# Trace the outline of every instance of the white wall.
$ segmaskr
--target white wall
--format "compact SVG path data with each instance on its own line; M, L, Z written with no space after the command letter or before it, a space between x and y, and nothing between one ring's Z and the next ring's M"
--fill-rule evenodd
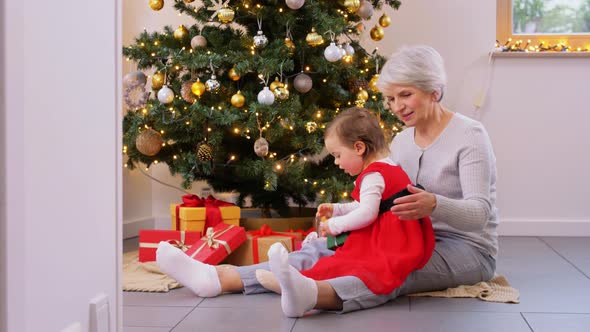
M0 151L6 155L1 168L6 181L1 190L6 193L7 207L1 221L6 221L6 239L0 251L6 260L1 271L6 273L7 293L2 295L2 310L7 310L7 332L59 331L78 321L84 331L88 331L90 300L101 292L108 295L111 332L121 325L119 310L121 295L117 288L121 251L120 221L121 179L118 98L120 87L115 84L119 70L120 39L117 33L120 12L116 1L23 2L19 0L5 0L6 8L0 20L5 25L2 30L7 46L0 51L6 63L5 72L2 76L6 118L0 129L5 134Z
M0 248L0 331L7 331L7 325L6 319L7 315L7 287L6 282L7 278L6 261L6 249L4 243L6 243L6 198L6 150L5 145L6 139L4 133L0 137L0 227L0 243L3 244ZM5 56L4 52L0 52L0 128L4 130L6 121L5 84ZM0 17L3 23L0 26L0 49L6 49L5 37L4 2L0 3Z
M492 139L497 159L498 175L498 203L501 219L500 233L510 235L590 235L590 204L584 204L590 195L590 177L582 170L590 161L589 149L582 145L589 141L590 133L586 125L590 120L590 113L584 96L590 71L590 58L516 59L495 59L491 68L488 64L488 53L494 45L496 26L496 1L451 0L447 1L412 0L403 2L399 11L386 10L393 22L385 31L385 39L375 43L366 35L363 44L370 50L377 46L382 54L388 55L403 44L428 44L438 49L445 59L450 82L443 103L450 109L478 119L486 126ZM137 26L142 19L152 29L160 30L163 26L180 24L171 16L149 13L145 17L134 15L133 20ZM154 187L152 199L154 217L163 218L171 198ZM488 92L483 107L477 110L473 103L484 91ZM366 34L374 24L381 13L376 13L367 25ZM158 171L159 176L173 182L164 171ZM492 77L489 89L485 89L488 77ZM130 12L124 11L126 20Z

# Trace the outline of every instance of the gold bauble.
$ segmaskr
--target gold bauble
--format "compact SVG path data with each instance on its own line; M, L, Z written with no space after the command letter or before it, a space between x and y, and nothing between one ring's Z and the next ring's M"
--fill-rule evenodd
M184 0L185 3L190 3L194 2L194 0Z
M230 79L234 81L238 81L240 79L240 75L237 74L235 67L232 67L228 72L228 76Z
M344 5L349 13L355 13L360 7L360 0L345 0L344 3Z
M212 149L211 145L205 142L202 142L198 145L197 150L197 156L200 161L208 161L212 160Z
M162 0L150 0L149 3L150 8L155 11L158 11L162 9L164 5L164 1Z
M391 23L391 19L385 12L379 19L379 25L381 25L383 27L388 27Z
M289 91L284 85L276 88L273 92L275 96L279 101L283 101L288 99L289 97Z
M377 93L380 92L376 84L379 78L379 74L375 74L371 79L369 82L369 86L370 90Z
M218 11L217 16L220 22L224 23L228 23L232 21L234 17L235 13L231 8L227 7L223 7Z
M157 90L161 88L164 84L165 80L165 76L164 73L160 72L156 73L152 76L152 89Z
M180 25L174 32L173 34L175 39L180 40L182 40L186 38L188 34L188 31L184 25Z
M206 87L205 86L198 78L196 82L192 84L191 89L192 93L199 97L206 91Z
M311 46L313 47L321 45L324 41L322 36L318 34L315 30L315 28L312 28L311 32L307 34L306 38L306 42Z
M244 94L243 96L239 90L238 92L231 97L231 104L235 107L239 108L245 105L245 99Z
M357 23L355 27L358 33L362 33L365 29L365 25L361 22Z
M284 85L283 83L279 81L278 77L276 77L274 81L269 85L270 90L273 91L279 87L283 87Z
M356 95L357 100L367 101L369 97L369 95L367 91L363 89L361 89Z
M382 39L384 36L384 31L382 27L378 25L376 25L371 29L370 34L370 36L374 41L378 41Z
M149 156L153 156L157 154L162 148L163 140L161 134L153 129L149 128L144 130L137 136L135 144L138 151L144 155Z
M353 56L351 55L345 55L342 59L342 61L346 64L351 64L353 61Z
M289 54L293 54L296 48L294 43L291 39L287 37L284 42L286 47L288 48L289 52Z

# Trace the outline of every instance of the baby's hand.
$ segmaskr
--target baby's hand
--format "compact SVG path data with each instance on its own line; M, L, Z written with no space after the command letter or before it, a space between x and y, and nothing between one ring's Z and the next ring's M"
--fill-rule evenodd
M319 226L319 235L323 237L325 237L329 235L331 236L335 236L331 232L327 222L321 222Z
M333 204L329 203L323 203L318 206L316 214L316 218L320 219L325 218L323 219L328 219L332 217L333 213Z

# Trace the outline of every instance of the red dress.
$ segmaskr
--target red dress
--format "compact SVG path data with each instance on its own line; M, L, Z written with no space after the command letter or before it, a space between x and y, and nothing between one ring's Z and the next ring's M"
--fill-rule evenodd
M376 220L368 226L358 230L351 231L343 246L337 248L333 256L321 258L312 268L301 272L304 275L315 280L323 280L345 276L355 276L362 280L371 291L376 294L388 294L401 285L409 274L413 271L422 268L429 260L433 252L435 240L430 218L426 217L420 220L400 220L392 212L388 211L379 215ZM360 198L360 185L364 175L370 172L378 172L383 176L385 184L382 201L407 187L411 182L406 174L400 167L381 162L373 162L356 178L355 187L351 195L358 202Z

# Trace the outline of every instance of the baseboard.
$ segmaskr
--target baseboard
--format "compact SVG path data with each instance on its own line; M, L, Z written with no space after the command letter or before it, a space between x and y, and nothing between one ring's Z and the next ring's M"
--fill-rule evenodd
M144 218L133 220L123 220L123 239L131 238L133 237L137 237L139 233L139 230L144 229L154 229L155 223L155 218L151 217Z
M499 235L504 236L558 236L573 237L590 236L590 220L533 220L513 219L503 220L500 223L498 229Z

